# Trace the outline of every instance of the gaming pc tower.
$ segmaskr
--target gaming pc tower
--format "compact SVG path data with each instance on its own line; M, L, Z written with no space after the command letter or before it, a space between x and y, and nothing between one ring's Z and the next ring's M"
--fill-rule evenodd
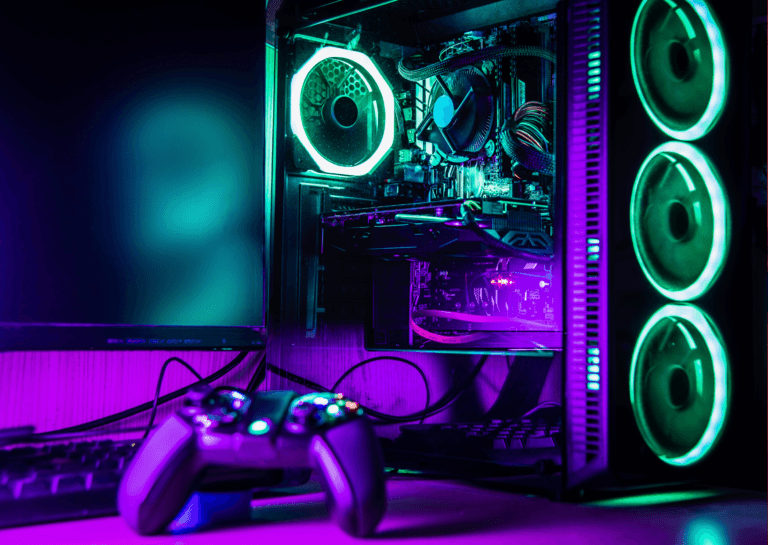
M766 321L765 205L759 206L751 187L753 167L764 168L765 112L765 66L752 63L750 4L712 0L644 0L612 5L608 0L459 2L336 2L325 5L289 0L268 7L268 27L273 33L274 88L270 88L275 134L268 142L268 193L273 232L269 351L271 360L307 370L309 355L415 352L422 358L476 354L528 354L562 367L558 455L541 450L560 492L693 481L766 489ZM525 377L516 377L519 392L526 390Z

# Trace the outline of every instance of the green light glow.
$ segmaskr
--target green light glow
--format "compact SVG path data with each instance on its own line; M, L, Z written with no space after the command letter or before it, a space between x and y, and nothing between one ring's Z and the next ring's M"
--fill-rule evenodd
M599 244L599 239L593 238L588 238L587 241L588 244Z
M587 376L587 380L589 381L598 382L599 380L599 375L597 374L588 374Z
M722 522L715 517L711 518L704 516L693 519L688 523L684 533L684 543L694 545L727 545L730 543L727 532L723 526Z
M695 350L697 347L690 333L686 327L681 323L676 323L678 328L683 334L691 350Z
M703 376L702 363L701 359L696 359L694 362L694 366L696 379L696 383L697 395L703 395Z
M588 354L592 355L596 355L596 356L600 354L600 352L598 348L589 348L587 351Z
M684 0L678 4L664 0L644 0L636 13L630 39L630 61L635 87L645 110L657 127L672 138L689 141L697 139L706 134L716 122L723 110L727 96L729 63L726 48L719 25L704 0Z
M711 490L695 490L691 491L686 491L664 492L631 496L590 502L588 502L584 505L600 507L641 507L690 501L699 500L722 495L722 492Z
M270 428L269 424L263 420L257 420L250 424L248 429L249 433L253 435L263 435L269 432Z
M633 353L630 372L630 398L636 422L645 441L659 458L670 465L684 466L696 463L709 453L722 434L728 413L730 398L730 375L728 359L721 336L713 322L701 309L689 304L668 304L656 312L647 322L640 333ZM687 380L682 387L674 380L682 375L695 377L695 394L686 392ZM677 404L669 398L674 387L683 388L683 400ZM699 342L688 343L684 333L686 329L693 342L694 336ZM677 327L682 323L686 324L685 330Z
M588 357L587 359L588 363L597 364L599 364L600 360L599 357Z
M394 96L388 84L369 57L360 52L333 47L322 47L295 73L291 82L291 129L321 170L330 173L357 176L368 174L378 165L391 149L394 138ZM369 158L357 165L339 165L331 162L321 155L311 143L304 128L301 118L301 111L302 89L309 74L320 62L331 58L341 58L352 62L363 68L374 81L381 96L384 108L384 129L382 139L378 147Z
M595 382L588 382L587 385L587 389L591 390L595 390L595 391L600 389L599 384Z
M331 405L327 408L327 412L332 415L335 415L339 413L340 409L338 405Z
M599 373L599 366L597 365L590 365L587 367L587 371L590 373Z
M630 228L635 254L646 278L666 298L681 301L692 300L706 293L722 271L727 256L730 239L730 206L719 176L710 162L695 146L681 142L667 142L654 149L642 164L635 181L630 202ZM684 218L680 229L680 215ZM683 230L675 233L674 228ZM684 168L676 167L682 163Z
M589 253L595 253L599 252L599 246L595 245L591 246L588 246L587 251Z

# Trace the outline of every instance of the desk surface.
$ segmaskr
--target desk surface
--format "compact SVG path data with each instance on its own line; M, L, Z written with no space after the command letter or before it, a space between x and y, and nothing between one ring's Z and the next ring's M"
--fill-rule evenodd
M389 507L372 543L506 544L525 545L571 544L652 545L738 545L765 544L768 533L766 497L758 494L728 493L688 501L639 506L556 503L544 498L498 490L464 482L394 478L388 482ZM145 545L156 544L183 545L219 543L272 544L316 543L319 537L336 545L363 542L346 535L329 520L322 493L310 486L306 494L253 500L252 522L188 534L141 537L134 534L118 516L0 530L0 542L26 545L41 544Z

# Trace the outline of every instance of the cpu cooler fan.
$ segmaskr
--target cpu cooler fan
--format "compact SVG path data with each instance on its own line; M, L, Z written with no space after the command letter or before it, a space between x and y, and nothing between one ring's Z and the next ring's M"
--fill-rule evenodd
M318 50L295 74L291 83L291 127L295 135L322 172L350 175L364 175L372 171L391 149L394 136L394 97L389 86L370 58L362 53L333 47L326 47Z
M444 77L436 75L436 84L430 100L429 112L416 131L416 138L435 144L439 151L449 159L459 157L473 156L482 151L491 133L494 117L494 97L487 79L479 69L470 66L449 74Z

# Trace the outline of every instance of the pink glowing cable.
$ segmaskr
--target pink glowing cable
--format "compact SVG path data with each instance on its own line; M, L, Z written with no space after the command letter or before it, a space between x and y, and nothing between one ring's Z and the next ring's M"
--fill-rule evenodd
M445 344L462 344L481 340L488 337L488 335L483 333L473 333L465 335L451 336L436 334L420 327L410 318L410 328L421 336L429 340Z

